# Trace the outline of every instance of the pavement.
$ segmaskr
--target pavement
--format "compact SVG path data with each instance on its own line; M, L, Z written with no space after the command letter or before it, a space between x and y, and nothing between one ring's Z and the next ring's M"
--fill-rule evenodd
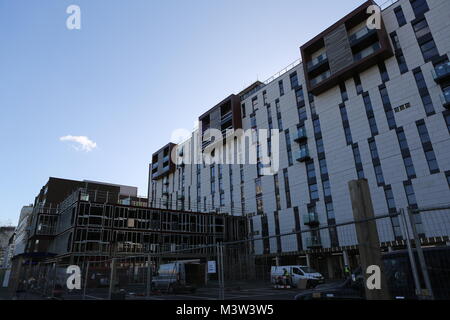
M293 300L296 294L302 292L302 289L275 289L268 283L237 283L229 283L229 286L225 288L224 295L225 300ZM165 292L154 292L148 297L145 296L145 287L130 287L126 288L126 293L125 300L215 300L219 300L220 296L220 288L214 283L210 283L208 287L198 288L194 293L188 292L173 293L169 294ZM87 300L108 300L108 288L98 288L96 289L88 289L84 298ZM22 300L46 300L51 298L38 293L27 292L20 295L17 299ZM67 300L83 300L83 295L82 291L68 293L63 295L62 299ZM10 299L9 295L6 290L0 290L0 299Z

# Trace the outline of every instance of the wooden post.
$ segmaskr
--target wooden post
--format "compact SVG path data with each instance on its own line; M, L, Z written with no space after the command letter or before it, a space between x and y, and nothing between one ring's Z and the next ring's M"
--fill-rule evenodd
M359 251L366 295L366 300L386 300L390 299L382 261L381 256L381 252L379 238L375 220L366 220L374 218L374 211L367 179L354 180L349 182L349 189L352 203L353 215L355 221L363 221L355 224L358 242ZM379 266L381 273L381 289L368 289L367 284L367 280L369 276L366 272L367 268L373 265Z

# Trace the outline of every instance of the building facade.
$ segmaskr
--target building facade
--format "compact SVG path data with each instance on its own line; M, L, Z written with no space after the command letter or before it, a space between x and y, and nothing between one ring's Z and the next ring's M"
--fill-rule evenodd
M369 0L301 47L301 62L266 82L257 82L237 95L232 95L199 117L199 128L188 143L178 145L178 155L189 152L187 163L178 164L163 176L153 175L151 169L160 167L157 162L150 164L148 200L152 206L203 211L222 211L234 215L251 216L250 231L253 236L276 236L255 246L256 255L275 257L280 255L301 258L312 252L320 254L325 249L336 248L338 252L357 244L356 235L348 236L331 227L312 233L304 233L291 237L275 237L285 233L350 221L353 217L348 182L360 178L368 179L376 215L394 213L403 208L427 207L450 202L450 20L450 2L446 0L401 0L390 2L381 12L381 28L374 30L367 28L367 8L375 2ZM206 131L212 126L221 131L225 139L227 129L270 129L279 131L278 143L279 165L272 175L261 175L262 164L210 164L199 162L192 146L196 144L204 151L211 143ZM439 237L440 225L422 215L415 215L415 225L423 238ZM398 217L385 222L380 241L393 242L403 238ZM274 142L268 139L269 153ZM192 143L200 135L201 143ZM236 108L238 96L240 108Z

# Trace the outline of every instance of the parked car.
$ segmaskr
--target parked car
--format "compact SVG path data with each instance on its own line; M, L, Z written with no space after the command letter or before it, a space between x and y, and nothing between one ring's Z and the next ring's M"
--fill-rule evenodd
M280 285L287 284L294 287L301 287L300 282L305 279L306 282L306 287L309 288L315 287L317 285L324 282L324 277L318 272L312 268L307 266L295 265L289 266L271 266L271 283L275 285ZM286 272L288 275L287 280L285 276Z

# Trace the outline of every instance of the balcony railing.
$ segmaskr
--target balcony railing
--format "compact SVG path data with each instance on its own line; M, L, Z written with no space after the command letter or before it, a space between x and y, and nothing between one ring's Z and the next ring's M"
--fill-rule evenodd
M323 53L317 57L308 62L307 65L308 70L310 70L316 66L327 61L328 59L326 54L325 52Z
M434 80L438 83L440 83L450 78L450 62L446 62L448 63L441 64L435 67L432 71L433 76Z
M314 86L330 77L331 75L331 73L329 69L328 71L327 71L312 79L311 80L311 85L313 85Z
M316 226L320 224L318 216L318 214L314 212L310 212L303 214L303 220L305 225L314 226Z
M355 62L363 59L369 56L374 53L381 48L379 42L376 42L376 43L355 54L354 55L354 60Z
M297 131L296 135L294 139L295 142L299 143L307 140L307 133L305 128L299 128Z
M307 248L315 248L320 247L322 246L320 238L316 236L314 236L306 238L306 244Z
M365 26L361 29L350 35L349 38L350 43L353 44L357 42L359 40L363 38L367 35L375 33L377 31L374 29L370 29Z
M221 117L221 122L224 123L232 119L232 113L231 111L227 113Z
M296 160L300 162L306 161L306 160L310 159L309 149L301 149L297 151L296 156Z

